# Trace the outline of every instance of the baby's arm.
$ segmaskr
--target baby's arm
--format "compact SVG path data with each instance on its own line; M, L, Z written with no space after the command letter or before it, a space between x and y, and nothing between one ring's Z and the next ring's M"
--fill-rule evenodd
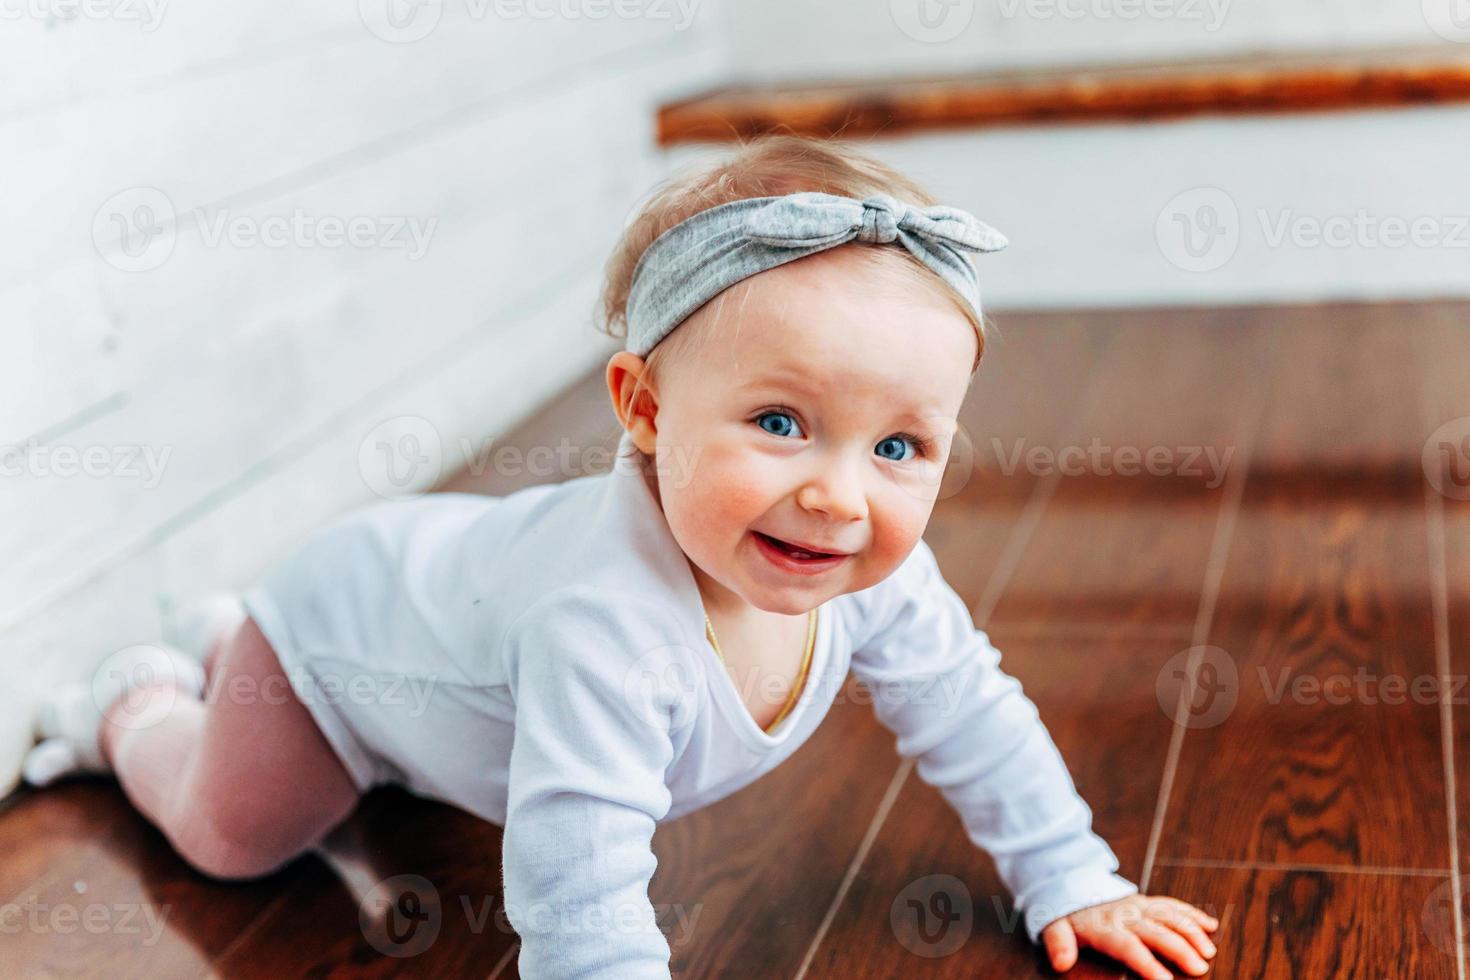
M920 778L939 789L960 816L970 840L993 855L998 872L1024 916L1026 933L1034 944L1048 925L1078 910L1136 896L1137 886L1117 874L1118 860L1106 843L1091 830L1091 811L1077 793L1063 760L1019 682L999 669L1000 656L983 631L977 630L963 601L944 580L929 546L921 540L907 561L875 592L869 605L870 633L854 652L853 670L871 689L878 719L897 734L899 753L916 761Z
M633 641L616 623L567 612L565 603L530 608L512 628L505 647L507 675L516 707L515 734L509 769L508 804L503 843L506 915L522 939L517 970L531 980L569 977L668 980L670 949L657 923L647 890L657 863L650 845L656 822L666 814L672 801L662 776L672 757L667 710L656 704L656 692L629 672L640 652L622 646Z

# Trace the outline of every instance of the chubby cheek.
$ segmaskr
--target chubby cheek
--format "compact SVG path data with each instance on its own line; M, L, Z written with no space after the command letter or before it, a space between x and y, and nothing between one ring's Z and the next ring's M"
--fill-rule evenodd
M872 538L864 570L864 582L858 587L866 588L886 578L907 558L927 526L929 508L913 506L911 499L898 506L885 509L880 520L875 514Z
M701 518L725 535L738 536L770 507L770 492L757 480L751 480L749 469L732 467L724 470L708 469L697 483L701 501Z
M720 466L712 454L708 454L693 471L692 478L683 484L670 486L665 496L665 510L671 524L677 524L678 538L689 554L702 564L716 557L717 553L736 544L744 531L770 507L769 491L758 482L750 479L750 468L736 465Z

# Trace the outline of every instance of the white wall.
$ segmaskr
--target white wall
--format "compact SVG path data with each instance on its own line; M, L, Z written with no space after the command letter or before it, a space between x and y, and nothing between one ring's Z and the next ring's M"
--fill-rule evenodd
M1406 45L1435 45L1470 40L1470 20L1455 6L1461 0L1334 0L1328 4L1317 0L741 0L730 7L732 59L742 80L754 81L861 77L866 74L913 75L1009 68L1226 57L1275 52Z
M725 71L716 3L703 3L690 23L649 15L539 19L482 1L397 7L420 18L392 25L383 4L147 4L141 0L57 20L28 15L35 5L7 5L0 49L0 377L0 668L23 681L0 690L0 795L13 786L34 695L60 677L77 677L112 649L168 634L171 608L207 589L244 586L314 526L385 489L370 462L374 442L417 432L397 416L425 418L442 451L412 476L417 487L458 466L461 436L478 444L509 427L615 348L590 326L600 266L636 199L663 170L652 139L657 104L712 84Z

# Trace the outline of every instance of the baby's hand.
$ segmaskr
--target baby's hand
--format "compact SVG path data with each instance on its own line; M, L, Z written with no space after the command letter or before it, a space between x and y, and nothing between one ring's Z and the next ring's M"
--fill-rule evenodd
M1218 920L1189 904L1171 897L1136 894L1116 901L1090 906L1053 921L1043 929L1041 935L1053 967L1062 973L1076 964L1079 946L1094 948L1123 962L1144 977L1169 980L1173 974L1158 961L1150 950L1161 952L1190 974L1198 977L1209 969L1204 957L1214 957L1216 948L1204 932L1218 928Z

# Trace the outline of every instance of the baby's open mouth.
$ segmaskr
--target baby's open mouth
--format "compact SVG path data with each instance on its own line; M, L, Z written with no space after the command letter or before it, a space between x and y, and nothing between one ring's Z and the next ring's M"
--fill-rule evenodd
M819 559L839 557L838 554L803 549L793 544L760 532L756 531L755 534L763 540L794 558L801 559Z

